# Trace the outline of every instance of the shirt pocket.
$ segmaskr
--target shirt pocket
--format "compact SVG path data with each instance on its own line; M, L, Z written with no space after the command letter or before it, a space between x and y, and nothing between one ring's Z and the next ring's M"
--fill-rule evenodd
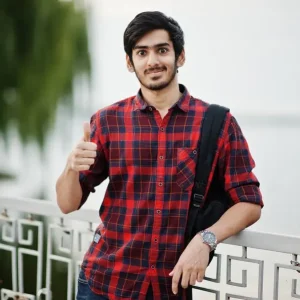
M193 148L179 148L177 151L177 169L176 182L182 190L187 190L185 191L192 189L194 182L196 169L197 159L197 153L198 153L197 149Z

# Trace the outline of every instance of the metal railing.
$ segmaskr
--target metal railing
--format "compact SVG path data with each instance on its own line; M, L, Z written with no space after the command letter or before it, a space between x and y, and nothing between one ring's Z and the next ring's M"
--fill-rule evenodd
M100 221L97 210L82 209L67 215L62 214L55 203L47 201L18 198L0 198L0 277L1 299L5 300L18 298L31 300L48 299L70 300L75 298L77 287L77 279L82 257L93 237L94 230ZM251 300L272 299L277 300L300 299L300 268L298 258L300 254L300 236L289 236L245 230L238 235L228 239L220 245L211 265L208 269L204 282L194 287L194 299L247 299ZM26 283L29 276L34 283L34 291L29 292ZM29 268L25 267L28 257L34 258L36 262ZM60 296L55 295L55 285L60 285L62 290ZM59 280L56 273L64 274ZM1 274L5 274L6 282L1 278ZM7 259L3 263L4 254ZM3 268L8 268L7 272Z

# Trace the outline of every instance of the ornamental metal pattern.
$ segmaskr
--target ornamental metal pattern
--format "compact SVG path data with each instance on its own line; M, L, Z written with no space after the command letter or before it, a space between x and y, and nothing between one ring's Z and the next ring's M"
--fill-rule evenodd
M11 291L3 288L1 291L1 299L4 300L18 299L19 300L36 300L35 296L28 294L20 293Z
M239 295L230 294L226 294L226 299L233 299L254 300L261 300L263 296L263 283L264 265L264 261L252 259L247 258L247 247L242 247L243 250L242 257L230 256L229 254L227 257L227 276L226 280L228 285L229 285L246 288L248 286L247 281L247 271L245 270L242 271L242 282L240 283L234 282L231 280L232 268L232 262L233 260L250 263L254 264L258 264L259 268L258 281L258 295L256 298L243 296Z
M80 267L84 253L93 239L94 229L97 225L94 218L91 222L89 216L84 217L84 211L78 214L79 220L75 219L71 220L57 213L56 218L52 213L48 215L45 209L41 207L40 214L34 215L20 212L15 209L8 211L4 209L0 217L0 253L8 253L11 278L11 286L3 285L1 292L1 300L15 299L38 300L44 299L49 300L56 299L53 290L54 279L57 275L53 264L60 265L64 269L63 284L65 291L65 300L76 299L77 283ZM194 300L206 299L205 295L210 295L209 299L219 300L224 299L263 300L265 287L271 283L269 277L266 281L264 270L265 266L265 261L248 257L248 246L252 244L249 240L254 237L250 234L248 240L243 238L241 244L233 240L233 245L241 248L242 252L241 256L228 255L224 252L215 254L214 261L216 267L212 270L215 276L205 276L204 282L193 287ZM280 252L283 242L297 246L287 251L282 249L285 253L290 253L290 260L282 263L274 262L270 271L273 275L272 291L268 291L270 296L265 299L282 300L288 300L282 297L281 276L284 271L290 271L292 278L289 294L292 299L300 299L300 271L299 252L300 238L288 240L288 237L278 237L278 241L267 234L260 233L256 235L258 239L265 238L271 241L269 246L262 249ZM25 285L26 280L25 259L29 256L37 261L33 273L37 275L33 279L36 285L34 295L29 293ZM238 271L234 264L241 266L245 263L255 267L258 272L249 277L249 270ZM237 274L241 280L235 279ZM222 255L225 260L222 265ZM250 287L252 295L248 294ZM78 223L76 227L73 223Z
M273 299L276 300L280 300L279 297L279 277L280 269L296 270L296 271L300 272L300 264L297 260L297 255L293 255L291 262L291 265L275 264L274 271L274 283L275 281L274 290L274 295ZM299 291L299 293L297 293L297 279L293 279L292 281L291 292L291 297L294 299L300 299L300 288L298 289ZM300 277L299 275L298 278Z
M7 214L6 209L0 216L1 235L0 250L10 252L11 260L11 265L12 289L13 291L17 291L17 257L16 252L17 254L16 247L13 245L7 245L8 242L8 244L15 243L16 221L16 219L12 218L10 218ZM5 296L1 297L1 299Z

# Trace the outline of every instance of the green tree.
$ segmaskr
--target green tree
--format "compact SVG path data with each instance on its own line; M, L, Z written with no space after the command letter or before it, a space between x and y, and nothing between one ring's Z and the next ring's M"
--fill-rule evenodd
M36 142L42 147L49 131L54 123L58 105L63 102L72 106L72 85L75 77L82 74L90 75L90 59L89 55L86 13L82 10L76 9L72 1L66 2L55 0L0 0L0 136L7 138L8 132L11 126L16 127L24 145L32 141ZM3 287L11 289L10 277L10 255L0 254L0 289ZM35 294L35 284L28 284L27 280L35 277L35 269L30 267L35 263L29 258L23 260L29 274L25 277L26 291ZM63 299L65 289L63 282L58 282L59 288L57 299ZM0 179L12 179L13 175L0 172Z
M36 141L42 147L49 130L54 122L58 105L63 101L72 104L72 84L75 76L82 74L90 75L90 60L88 48L87 19L85 11L76 9L73 1L65 2L54 0L0 0L0 7L0 135L6 138L10 126L15 126L24 145L29 141Z

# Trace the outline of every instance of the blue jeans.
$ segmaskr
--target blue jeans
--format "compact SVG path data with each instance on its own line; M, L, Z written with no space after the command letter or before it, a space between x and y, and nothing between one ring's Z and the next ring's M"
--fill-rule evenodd
M92 292L88 284L88 281L87 281L83 270L81 269L79 274L78 281L78 289L77 293L76 300L107 300L109 299L101 295L98 295Z
M109 299L101 295L98 295L92 292L91 289L90 289L83 270L80 270L79 276L78 279L78 289L77 293L76 300L107 300ZM152 287L151 284L147 292L146 299L147 300L154 300L153 295Z

